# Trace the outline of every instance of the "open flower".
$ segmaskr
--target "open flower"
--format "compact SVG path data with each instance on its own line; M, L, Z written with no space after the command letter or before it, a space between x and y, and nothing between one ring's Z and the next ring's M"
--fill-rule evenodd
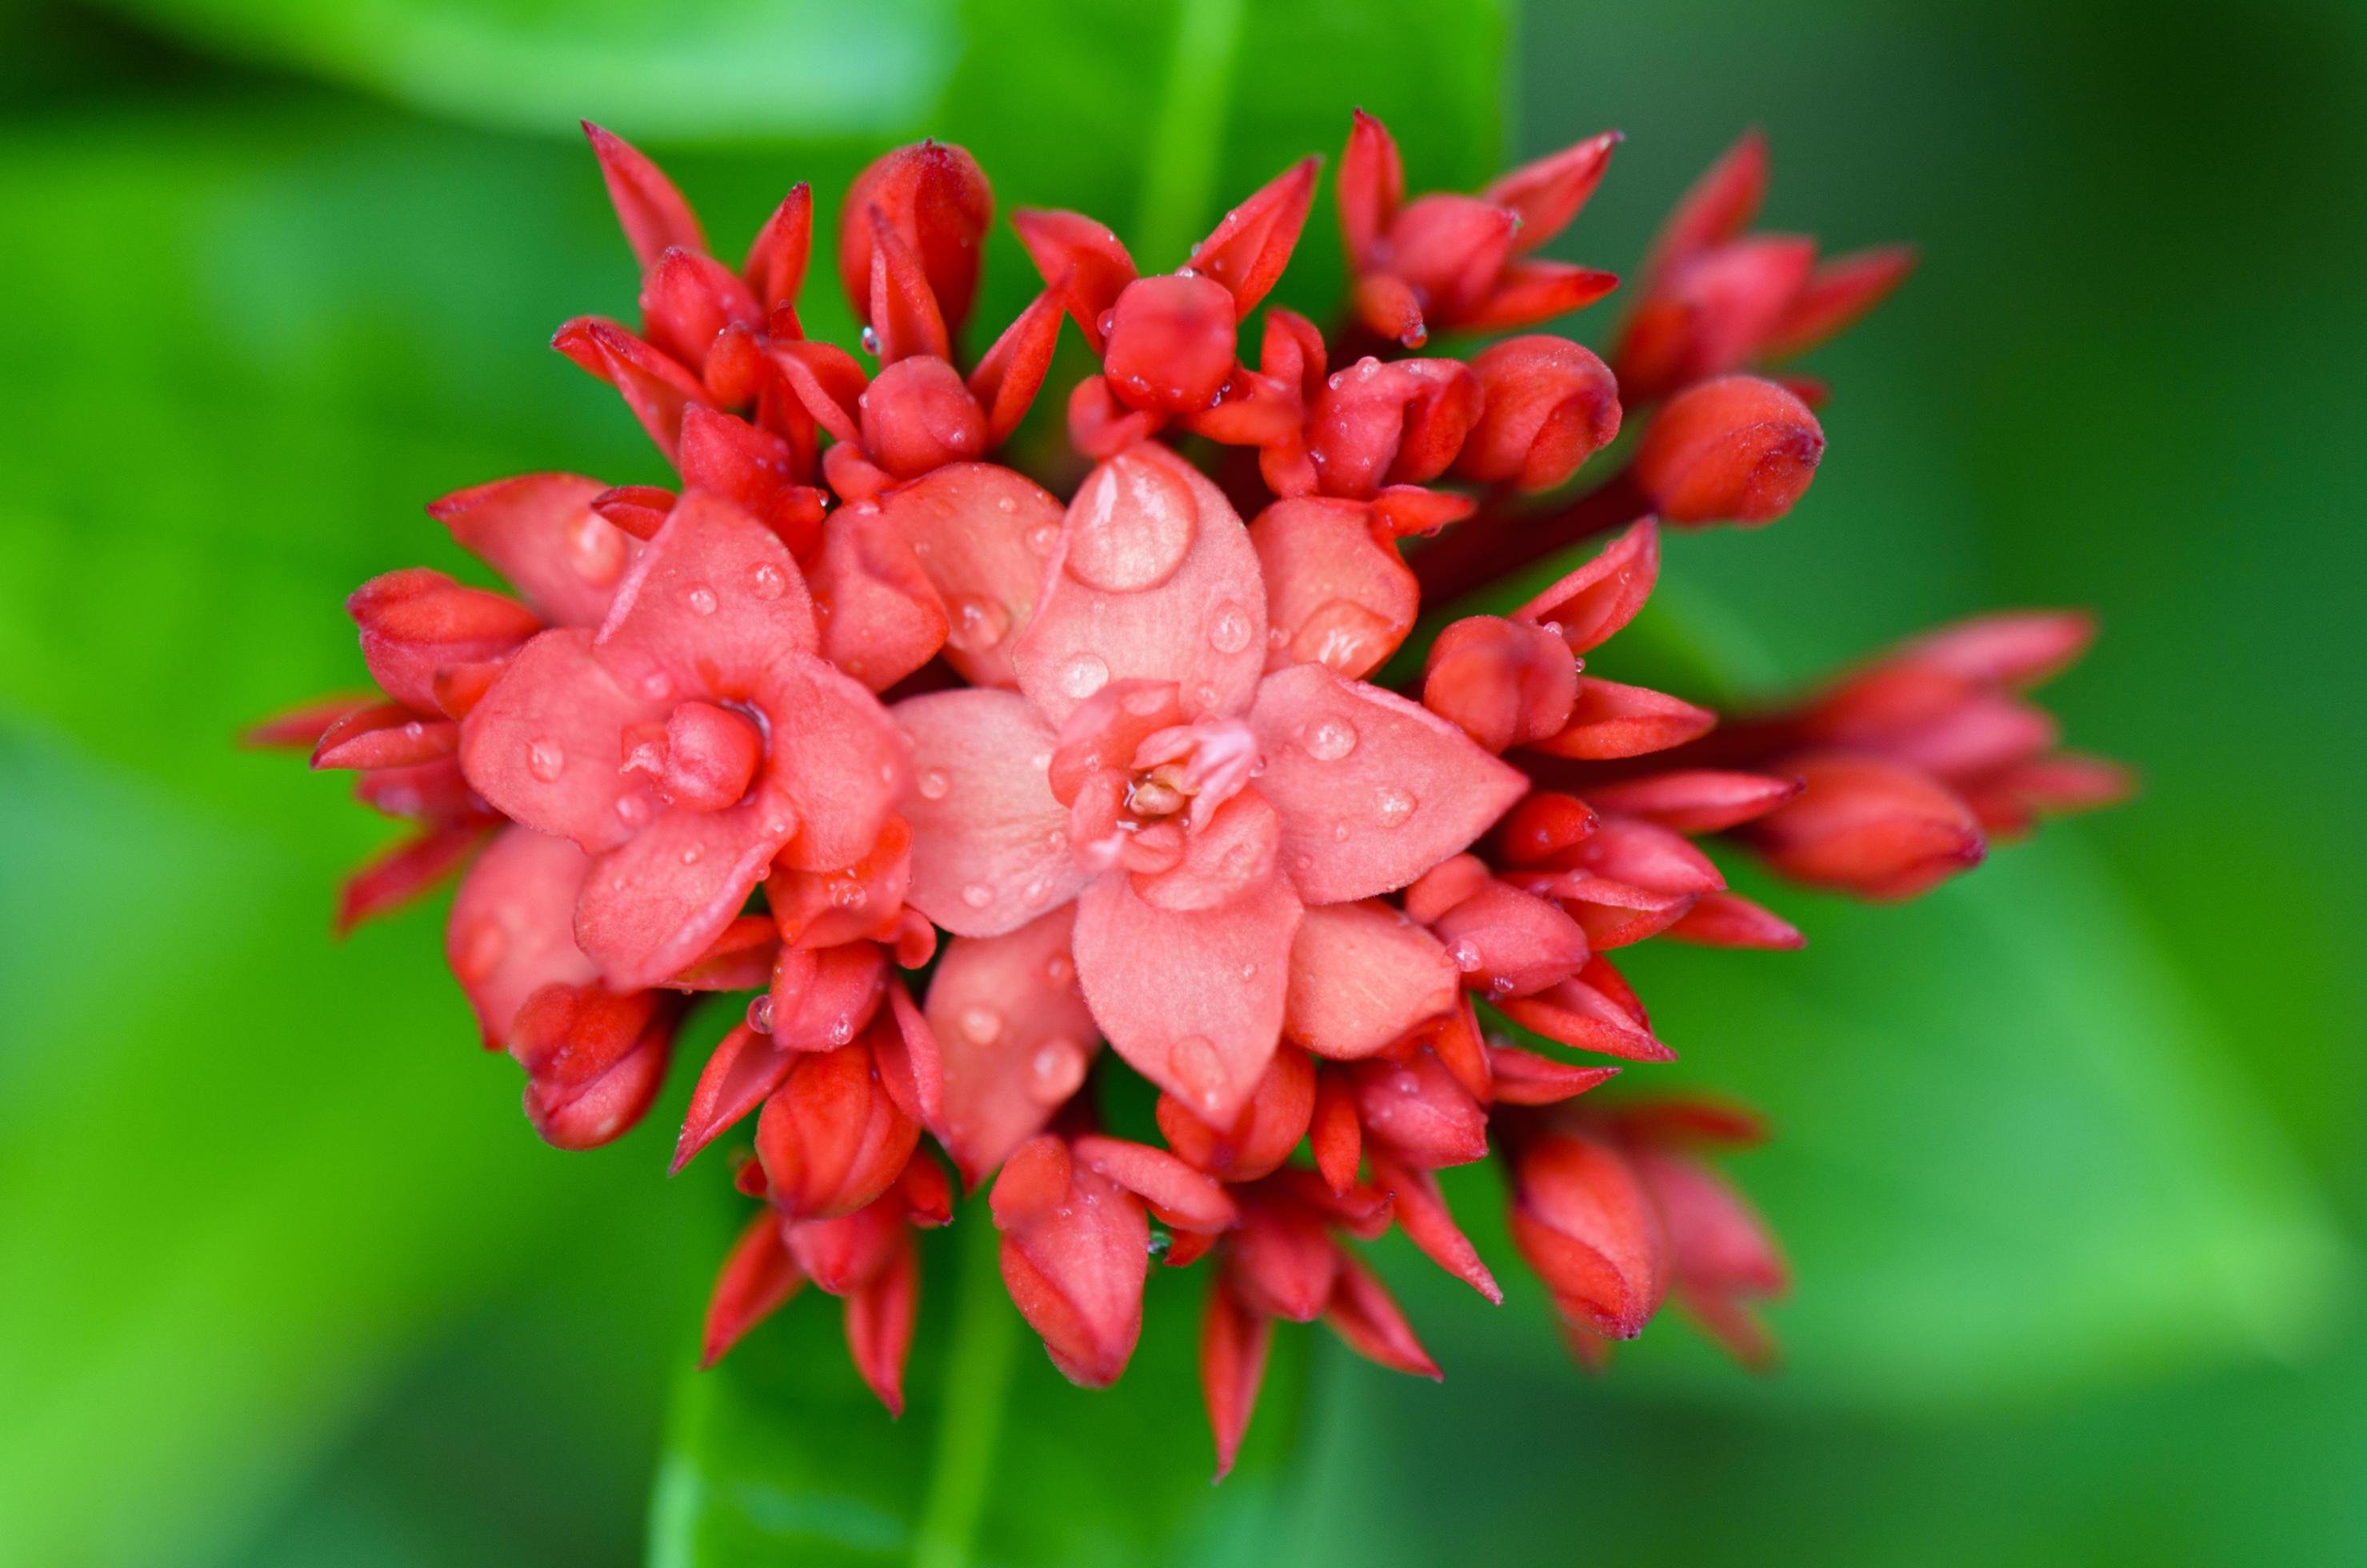
M814 656L820 641L803 579L776 537L728 502L697 491L685 497L637 561L599 632L567 627L540 633L522 647L463 723L461 764L477 792L519 824L572 839L595 860L575 909L576 940L614 987L629 990L657 983L689 962L733 919L778 856L804 869L837 869L868 854L907 779L904 747L884 711L863 687Z
M1281 1037L1294 939L1308 907L1344 904L1401 888L1478 835L1518 796L1521 779L1442 721L1399 698L1308 664L1265 672L1264 584L1247 533L1222 494L1167 449L1145 443L1106 460L1087 478L1062 525L1034 619L1014 650L1019 691L957 690L912 699L894 710L914 746L914 905L959 937L999 938L1074 900L1073 962L1093 1018L1128 1063L1215 1123L1229 1122L1253 1090Z

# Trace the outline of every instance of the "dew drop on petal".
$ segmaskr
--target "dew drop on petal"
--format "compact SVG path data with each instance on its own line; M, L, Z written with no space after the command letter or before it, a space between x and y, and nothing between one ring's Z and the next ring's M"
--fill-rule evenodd
M685 847L682 851L680 857L681 863L685 866L696 865L704 854L701 846L692 845Z
M828 897L834 907L845 910L859 910L868 902L869 892L861 881L852 877L840 876L832 878L827 885Z
M652 813L649 801L638 791L618 795L615 803L616 815L627 827L639 828L647 824Z
M694 585L685 592L685 600L692 611L702 616L713 614L719 605L717 597L711 588L702 584Z
M751 591L756 598L766 601L776 600L787 591L787 575L780 566L773 562L766 562L756 564L750 571Z
M1358 733L1353 723L1343 717L1331 716L1311 722L1300 733L1299 743L1308 755L1319 761L1338 761L1353 754L1358 743Z
M1009 631L1012 618L1002 606L993 600L972 595L956 594L949 598L947 642L960 652L981 652L998 645Z
M992 891L985 885L973 883L964 888L961 894L964 903L973 909L984 909L992 900Z
M1161 463L1134 453L1122 453L1105 462L1088 478L1070 513L1070 538L1065 558L1065 571L1088 586L1112 593L1134 593L1156 587L1172 576L1189 552L1198 528L1198 503L1189 486Z
M1072 959L1067 953L1056 953L1046 960L1044 972L1047 982L1056 988L1065 988L1075 983L1076 973Z
M1400 826L1411 817L1418 806L1418 798L1410 791L1397 786L1387 786L1380 790L1376 798L1376 813L1382 826L1391 828Z
M865 351L876 357L881 352L880 337L875 328L867 324L861 329L860 341Z
M528 770L535 778L547 783L555 780L564 769L566 760L563 749L556 739L542 737L535 739L529 745L527 760Z
M944 799L949 789L949 782L946 774L941 769L926 768L919 773L916 782L917 791L923 798L934 801Z
M854 1024L851 1017L844 1015L833 1021L828 1032L830 1040L835 1045L844 1045L850 1041L854 1034Z
M1219 601L1212 613L1208 623L1207 635L1211 646L1223 653L1237 653L1247 647L1253 634L1253 626L1250 616L1240 605L1231 600Z
M623 571L626 558L626 535L596 515L588 511L569 527L565 538L566 556L571 566L583 580L595 586L606 586L615 582Z
M460 941L452 965L456 977L465 984L481 980L493 971L506 952L509 943L508 932L497 919L482 918L471 924Z
M1030 550L1040 557L1049 557L1058 544L1059 528L1056 524L1045 523L1031 528L1025 536L1025 542Z
M1351 836L1351 830L1345 820L1334 823L1332 829L1332 836L1335 842L1345 843Z
M1002 1032L1003 1022L1002 1016L993 1009L983 1006L966 1008L959 1017L958 1023L962 1036L973 1043L982 1046L992 1042Z
M1188 1097L1203 1108L1213 1109L1219 1102L1221 1069L1213 1043L1204 1036L1189 1035L1176 1040L1169 1050L1168 1067Z
M761 994L752 1000L746 1012L746 1022L751 1028L759 1033L768 1034L772 1032L774 1018L773 1000L769 994Z
M1063 690L1071 698L1081 700L1090 698L1109 681L1109 667L1104 660L1092 653L1080 653L1071 657L1063 668L1060 678Z
M642 677L640 686L644 698L652 702L663 700L672 695L673 687L669 677L663 671L652 669Z
M1458 971L1467 973L1476 972L1481 966L1484 958L1477 944L1467 937L1457 939L1449 951L1449 956Z
M1056 1105L1068 1099L1082 1083L1086 1065L1086 1051L1077 1042L1062 1035L1045 1040L1035 1052L1030 1062L1027 1095L1038 1104Z

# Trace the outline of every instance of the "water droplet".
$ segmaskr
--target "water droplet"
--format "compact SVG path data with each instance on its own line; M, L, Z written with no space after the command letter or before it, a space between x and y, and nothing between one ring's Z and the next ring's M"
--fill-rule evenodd
M1213 1109L1219 1102L1218 1091L1221 1082L1221 1066L1213 1043L1204 1036L1191 1035L1175 1040L1169 1051L1168 1067L1188 1097L1205 1109Z
M627 555L626 535L588 509L569 527L565 539L567 561L577 574L594 586L606 586L615 582L623 571Z
M508 934L500 922L493 918L482 918L471 924L460 942L453 965L456 975L464 984L472 983L488 976L506 952L509 943Z
M925 768L919 773L916 783L917 791L923 798L933 801L944 799L949 789L949 782L946 774L938 768Z
M1257 972L1257 966L1252 962L1242 964L1240 972L1240 978L1244 981L1251 980Z
M638 828L646 825L652 814L652 809L648 800L637 791L619 795L615 801L615 811L619 820L629 827Z
M1010 495L1004 494L997 497L996 506L997 510L1005 514L1010 514L1015 512L1015 503Z
M1056 524L1045 523L1031 528L1025 536L1025 542L1030 550L1040 557L1050 557L1058 542L1059 529Z
M1172 1236L1167 1230L1154 1222L1147 1240L1147 1253L1152 1259L1163 1259L1172 1248Z
M1246 648L1255 633L1251 617L1241 606L1230 599L1218 602L1210 619L1207 632L1209 643L1220 653L1236 653Z
M957 1021L963 1036L973 1043L983 1046L993 1041L1002 1032L1003 1022L1002 1016L993 1009L982 1006L965 1008Z
M1509 994L1514 986L1511 977L1500 974L1490 979L1489 989L1491 994L1501 996Z
M787 575L779 565L769 562L757 563L750 572L751 590L754 597L761 600L770 601L779 599L787 590Z
M844 1045L852 1040L854 1033L854 1023L850 1017L843 1015L833 1021L828 1032L830 1040L835 1045Z
M1396 786L1381 788L1376 798L1376 813L1383 827L1393 828L1402 825L1417 811L1418 798L1410 791Z
M947 600L948 620L947 642L959 652L982 652L1000 643L1010 630L1011 617L1000 603L978 596L956 594Z
M642 676L640 686L645 699L652 702L664 700L673 694L673 687L669 677L663 671L652 670Z
M1309 756L1319 761L1338 761L1353 753L1359 739L1355 727L1346 718L1334 715L1312 722L1300 733L1299 744Z
M772 1033L774 1019L774 1004L769 993L756 996L751 1001L746 1015L746 1022L750 1028L759 1033Z
M860 340L865 351L876 357L881 352L880 339L875 328L867 324L861 330Z
M1467 973L1476 972L1484 961L1482 953L1477 944L1467 937L1457 940L1449 950L1449 956L1458 971Z
M833 906L846 910L858 910L868 903L869 892L861 881L850 876L832 877L827 884L827 894Z
M1046 960L1044 971L1046 981L1055 988L1064 988L1075 983L1076 973L1072 959L1067 953L1055 953Z
M1188 483L1158 460L1128 451L1109 460L1089 476L1070 512L1070 538L1064 560L1066 573L1089 586L1111 593L1133 593L1156 587L1172 576L1190 551L1198 526L1198 504Z
M1335 842L1345 843L1351 836L1351 829L1346 822L1341 820L1333 824L1331 835Z
M961 894L964 903L973 909L983 909L992 902L992 891L985 885L974 883L965 887Z
M1108 682L1110 673L1106 662L1092 653L1079 653L1070 659L1061 672L1061 687L1071 698L1081 700L1090 698Z
M545 782L554 781L561 775L566 764L565 753L558 741L549 737L535 739L529 745L527 760L528 770L536 779Z
M1057 1105L1068 1099L1082 1083L1086 1065L1086 1051L1075 1040L1056 1035L1040 1044L1031 1059L1027 1094L1039 1104Z
M718 607L719 601L713 590L704 585L696 585L687 590L685 597L686 604L696 613L703 616L714 613Z
M697 864L703 856L703 847L695 844L685 846L681 852L680 860L683 865L689 866Z

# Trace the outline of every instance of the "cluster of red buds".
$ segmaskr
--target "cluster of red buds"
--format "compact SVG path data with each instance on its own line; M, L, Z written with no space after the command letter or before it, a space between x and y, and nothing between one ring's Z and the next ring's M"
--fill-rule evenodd
M516 1059L536 1131L568 1149L612 1141L648 1109L697 994L756 993L697 1074L674 1167L754 1117L736 1185L763 1206L722 1267L707 1327L709 1361L809 1281L843 1300L853 1359L892 1411L917 1313L919 1228L949 1222L961 1190L985 1189L1011 1298L1073 1381L1105 1385L1127 1365L1153 1261L1208 1276L1200 1356L1221 1472L1251 1415L1273 1322L1325 1319L1353 1348L1392 1369L1438 1375L1404 1315L1351 1244L1391 1228L1490 1301L1501 1292L1443 1198L1436 1171L1496 1156L1507 1167L1512 1237L1588 1360L1639 1331L1669 1296L1747 1360L1769 1351L1753 1307L1785 1283L1775 1244L1710 1159L1759 1135L1750 1114L1705 1101L1590 1098L1617 1066L1670 1058L1612 954L1648 938L1780 949L1799 932L1729 887L1704 843L1725 840L1805 884L1903 897L1975 862L1988 836L2120 792L2116 768L2056 753L2054 724L2018 694L2078 656L2090 631L2078 615L1999 616L1924 637L1804 703L1737 721L1591 669L1655 585L1662 524L1768 523L1798 500L1824 449L1814 385L1754 373L1864 312L1907 270L1896 251L1818 264L1809 241L1744 234L1764 187L1764 152L1746 140L1683 200L1657 246L1612 362L1536 326L1608 294L1611 275L1536 257L1603 178L1618 138L1600 135L1467 194L1407 196L1395 142L1360 112L1338 171L1352 304L1334 331L1270 305L1249 362L1240 333L1283 273L1316 195L1311 158L1237 206L1173 272L1146 274L1103 223L1070 211L1012 215L1045 287L967 368L959 347L994 202L968 153L929 142L882 156L846 195L835 257L864 352L808 338L796 302L811 256L811 194L792 188L737 269L716 259L685 199L648 158L596 128L591 142L641 272L640 330L589 316L562 325L555 347L616 389L680 476L677 489L539 472L461 490L427 508L512 594L415 568L376 578L348 599L376 692L308 706L256 732L358 777L361 798L417 831L345 885L340 925L385 912L459 870L447 954L491 1047ZM1068 395L1069 498L994 460L1037 398L1069 321L1097 361ZM1385 673L1424 609L1598 533L1611 542L1519 608L1445 621L1405 679ZM1116 1074L1155 1086L1157 1144L1104 1126ZM1609 478L1569 483L1625 426L1639 428ZM1443 337L1511 331L1462 359L1415 353Z

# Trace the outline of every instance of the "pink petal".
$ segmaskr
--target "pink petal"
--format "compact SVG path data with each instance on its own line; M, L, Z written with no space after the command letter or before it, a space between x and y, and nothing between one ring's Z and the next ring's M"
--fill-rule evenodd
M1657 581L1659 554L1657 523L1649 517L1637 521L1594 558L1514 610L1512 619L1549 626L1578 653L1588 653L1625 627L1642 608Z
M1211 1282L1204 1309L1199 1346L1199 1363L1204 1399L1214 1439L1217 1460L1217 1481L1229 1472L1255 1406L1272 1338L1271 1320L1242 1306L1220 1280Z
M1259 687L1249 719L1263 747L1268 767L1253 785L1282 815L1282 868L1310 903L1345 903L1405 887L1434 864L1466 848L1528 789L1525 776L1485 753L1453 725L1413 703L1373 687L1342 680L1320 665L1301 665L1269 676Z
M453 903L445 939L447 961L468 996L490 1048L504 1042L520 1006L546 984L583 985L597 978L598 969L575 944L572 912L591 861L569 840L512 825L493 839L464 877Z
M1324 664L1346 678L1360 678L1385 662L1410 631L1419 608L1419 591L1413 575L1393 548L1376 540L1367 507L1359 503L1317 498L1279 501L1261 513L1249 528L1261 564L1266 591L1269 633L1271 666L1310 661Z
M1059 502L1036 484L1008 469L982 463L956 463L890 491L878 503L888 525L912 547L922 570L945 600L946 658L974 686L1015 685L1010 650L1033 616L1048 551L1057 540L1063 512Z
M1215 1232L1229 1228L1238 1221L1238 1210L1222 1185L1167 1151L1124 1140L1095 1134L1078 1137L1071 1145L1074 1159L1142 1198L1165 1223L1187 1230Z
M875 506L866 503L841 508L825 522L821 552L813 563L810 585L821 628L821 655L874 691L886 690L922 667L944 646L948 624L946 606L908 543L885 524Z
M1608 760L1644 755L1679 745L1706 733L1717 723L1715 712L1651 689L1580 676L1569 723L1558 733L1529 744L1532 749L1552 756L1587 760Z
M1353 1350L1385 1368L1437 1381L1444 1375L1419 1343L1405 1317L1377 1278L1357 1260L1342 1254L1334 1288L1325 1308L1326 1321Z
M450 530L456 540L506 578L526 601L554 625L596 627L606 616L617 585L641 545L595 513L589 503L606 488L597 481L573 474L545 472L496 481L447 495L429 505L428 513Z
M573 839L590 853L603 852L627 840L655 808L646 786L619 772L621 732L629 724L664 718L671 703L626 689L594 653L594 634L579 628L541 632L520 650L463 723L460 760L470 787L500 811L524 825Z
M913 837L911 903L944 928L960 936L991 937L1007 933L1073 896L1084 879L1067 843L1068 812L1052 795L1046 774L1057 742L1051 728L1026 699L1014 693L976 689L929 694L898 704L893 717L912 741L916 790L904 805Z
M775 808L761 799L719 812L667 810L630 841L599 857L587 879L576 913L576 940L619 992L656 985L694 961L742 910L787 835L766 832L763 813Z
M1291 949L1284 1028L1286 1036L1319 1055L1343 1060L1369 1056L1455 1006L1459 977L1443 945L1399 911L1375 901L1308 907Z
M668 696L709 695L742 698L749 676L779 650L814 652L820 646L812 606L802 575L781 540L739 507L711 492L692 492L683 496L621 584L598 639L601 655L627 687Z
M785 864L798 870L831 870L855 864L872 854L911 778L907 741L887 711L861 685L816 658L791 651L776 653L750 684L746 696L767 718L770 729L764 769L749 801L733 811L776 810L775 800L783 801L793 810L795 836L782 852ZM759 825L768 835L776 817L766 816Z
M1256 555L1240 519L1221 492L1182 460L1156 443L1143 442L1116 454L1089 474L1065 517L1033 620L1012 650L1019 686L1055 724L1112 679L1141 678L1177 684L1189 714L1236 713L1249 699L1265 658L1265 598Z
M1181 861L1155 874L1138 874L1134 880L1135 890L1147 903L1169 911L1212 909L1226 904L1272 876L1280 829L1273 808L1253 791L1246 790L1223 803L1203 828L1187 834Z
M1229 904L1208 909L1164 910L1141 899L1125 873L1112 872L1089 882L1079 898L1073 955L1089 1006L1112 1045L1136 1069L1214 1126L1229 1126L1255 1091L1275 1050L1282 1021L1291 943L1301 916L1300 901L1280 875L1252 885Z
M708 1143L759 1106L776 1089L796 1062L796 1053L781 1049L770 1034L760 1032L743 1022L728 1032L711 1054L696 1085L668 1173L677 1172Z
M1470 1163L1487 1156L1487 1113L1432 1051L1419 1051L1400 1064L1384 1061L1365 1061L1349 1070L1367 1141L1378 1146L1376 1153L1394 1153L1403 1163L1425 1169Z
M711 1367L753 1326L780 1308L806 1281L787 1253L779 1219L768 1209L751 1221L735 1242L715 1282L707 1312L700 1361L701 1369Z
M925 1008L940 1047L945 1076L946 1146L972 1187L1022 1142L1036 1133L1078 1088L1099 1045L1099 1033L1077 987L1075 965L1070 953L1073 912L1065 906L1001 937L957 939L948 945L930 983Z
M646 270L668 247L678 246L703 253L706 244L696 215L685 199L653 161L617 135L587 120L581 123L595 153L614 207L638 261Z

